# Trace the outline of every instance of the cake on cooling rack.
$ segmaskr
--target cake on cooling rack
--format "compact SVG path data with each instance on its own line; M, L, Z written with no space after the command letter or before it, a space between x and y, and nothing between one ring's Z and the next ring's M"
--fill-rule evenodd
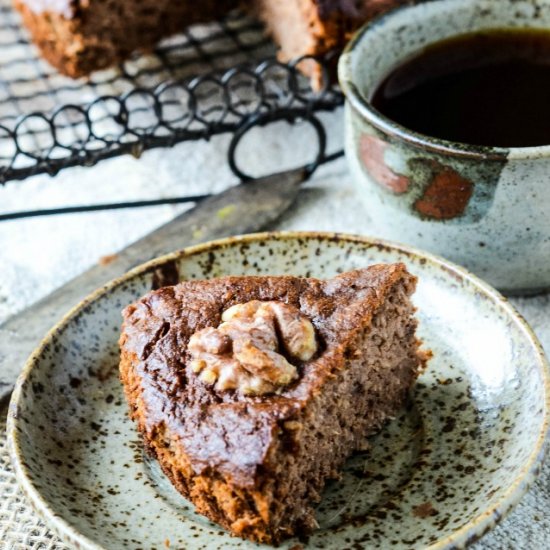
M177 33L190 24L220 18L233 8L240 6L259 15L281 48L281 55L284 60L307 54L320 55L335 48L341 48L351 33L369 17L405 0L204 0L198 2L165 0L130 2L123 0L13 0L44 57L61 72L73 77L86 75L95 70L105 68L123 60L136 50L151 50L159 39ZM318 79L318 68L311 64L300 67Z
M355 450L367 447L367 438L402 406L425 361L415 334L414 308L410 300L417 281L402 264L373 266L326 280L292 277L228 277L203 281L189 281L154 291L125 309L122 333L120 372L131 416L137 423L145 445L177 489L194 504L198 511L240 537L271 544L296 534L307 533L316 527L313 507L328 479L337 478L346 458Z
M84 76L96 70L108 67L125 59L135 50L149 50L162 38L179 32L188 25L211 19L214 15L227 12L238 4L238 0L202 0L198 2L166 0L146 0L135 2L123 0L13 0L43 57L61 72L72 77Z

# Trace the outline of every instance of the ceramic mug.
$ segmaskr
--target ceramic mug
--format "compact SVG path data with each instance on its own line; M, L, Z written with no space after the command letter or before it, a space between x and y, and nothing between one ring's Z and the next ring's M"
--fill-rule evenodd
M353 177L379 235L432 251L465 266L503 291L512 294L536 293L550 288L550 146L519 148L473 146L437 139L411 131L382 115L368 102L377 86L391 70L426 46L457 35L483 30L521 27L550 29L550 0L432 0L396 9L366 24L348 45L339 63L339 80L346 97L346 150Z

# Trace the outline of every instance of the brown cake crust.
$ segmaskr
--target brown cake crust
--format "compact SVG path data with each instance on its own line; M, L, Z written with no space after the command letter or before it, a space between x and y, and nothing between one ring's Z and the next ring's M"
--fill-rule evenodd
M14 0L14 4L44 57L61 72L73 77L85 76L96 70L108 67L124 60L135 50L150 51L161 38L170 36L195 23L218 19L237 6L258 14L280 48L280 58L285 61L304 55L322 55L334 49L341 49L354 31L369 18L406 0L245 0L202 0L198 2L163 0L132 2L120 0ZM314 62L304 62L299 68L318 82L321 72Z
M365 387L359 388L356 373L366 369L355 344L377 325L377 318L395 323L400 317L397 309L378 315L388 303L401 301L414 291L416 280L402 264L376 266L348 273L327 281L290 277L227 277L205 281L188 281L152 292L124 310L120 372L132 419L136 420L146 446L179 491L194 503L198 511L239 536L270 544L315 526L311 503L317 501L327 478L338 476L338 470L352 451L366 447L366 437L378 429L402 404L423 363L419 357L411 304L401 317L401 356L390 356L391 368L370 367ZM314 324L322 347L317 355L301 366L301 378L277 395L246 397L232 391L218 392L195 377L188 364L187 344L191 335L202 328L219 325L222 312L234 305L252 300L279 301L295 306ZM375 356L382 349L373 348L373 359L382 364ZM346 426L359 409L360 417ZM311 460L314 452L326 458ZM300 471L305 463L310 471ZM329 435L339 432L341 437Z

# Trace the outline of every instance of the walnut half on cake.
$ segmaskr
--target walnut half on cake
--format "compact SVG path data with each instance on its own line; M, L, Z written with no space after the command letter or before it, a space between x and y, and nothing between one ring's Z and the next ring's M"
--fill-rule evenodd
M227 277L202 281L188 281L152 292L124 310L120 371L131 416L137 423L145 445L178 490L196 505L196 510L242 538L273 544L290 536L311 531L316 525L313 508L329 478L336 478L347 456L366 445L366 439L402 406L424 363L415 332L414 308L410 300L417 281L402 264L374 266L344 274L329 280L293 277Z

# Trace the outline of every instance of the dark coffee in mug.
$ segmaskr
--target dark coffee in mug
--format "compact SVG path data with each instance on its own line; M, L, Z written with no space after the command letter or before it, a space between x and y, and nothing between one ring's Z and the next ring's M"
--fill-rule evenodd
M474 145L510 147L526 147L550 144L550 31L519 30L494 30L463 35L431 45L393 70L378 86L371 98L372 105L385 116L413 131L437 138Z

